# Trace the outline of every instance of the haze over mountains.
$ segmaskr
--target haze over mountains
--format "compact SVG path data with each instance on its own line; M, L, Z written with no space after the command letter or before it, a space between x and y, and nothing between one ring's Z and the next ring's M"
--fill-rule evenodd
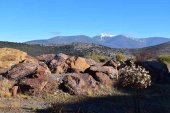
M57 36L49 39L39 40L34 40L26 42L24 43L31 44L38 44L49 45L62 44L66 44L75 42L88 43L93 43L98 44L109 47L114 48L140 48L152 46L168 42L170 41L170 38L161 37L157 37L139 38L133 38L128 36L122 35L115 35L117 36L106 34L102 34L100 35L96 35L98 36L91 37L84 35L66 36Z

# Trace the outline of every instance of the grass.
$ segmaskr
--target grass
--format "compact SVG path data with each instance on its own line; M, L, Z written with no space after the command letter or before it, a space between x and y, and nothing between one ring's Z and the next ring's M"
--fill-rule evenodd
M162 54L164 55L159 55L157 58L157 60L166 64L170 64L170 55L166 54Z

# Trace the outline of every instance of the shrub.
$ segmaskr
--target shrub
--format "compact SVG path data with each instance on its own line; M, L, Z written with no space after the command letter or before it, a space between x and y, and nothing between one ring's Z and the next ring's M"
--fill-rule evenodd
M96 54L97 53L93 52L88 55L84 57L89 58L90 58L96 61L97 62L105 62L110 59L112 59L110 57Z
M124 61L125 60L125 56L121 53L117 53L119 54L115 54L117 55L115 56L117 61Z
M163 63L167 63L166 64L170 63L170 55L159 55L157 58L157 60Z
M120 78L119 76L120 85L124 87L130 87L138 89L143 88L148 88L146 87L151 85L151 76L150 76L148 71L147 71L143 68L140 66L135 66L134 62L133 61L131 66L126 66L123 68L119 70L119 72Z

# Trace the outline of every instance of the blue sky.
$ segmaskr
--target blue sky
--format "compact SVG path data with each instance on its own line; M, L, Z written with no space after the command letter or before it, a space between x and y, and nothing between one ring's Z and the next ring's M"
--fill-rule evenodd
M10 41L21 42L29 40L42 39L50 38L59 35L78 35L82 34L92 36L102 33L110 33L114 35L121 34L129 35L133 37L141 38L145 37L158 36L166 37L170 38L170 0L0 0L0 41Z

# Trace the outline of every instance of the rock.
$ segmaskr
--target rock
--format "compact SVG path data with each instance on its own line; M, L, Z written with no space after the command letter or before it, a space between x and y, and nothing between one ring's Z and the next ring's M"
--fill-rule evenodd
M11 92L9 91L15 83L14 81L11 81L1 76L0 77L0 96L3 97L7 97L11 96Z
M7 69L11 68L11 66L12 66L19 63L20 62L24 61L26 59L27 55L27 53L21 51L16 49L6 48L0 48L0 69L8 68Z
M52 73L63 74L61 73L65 73L69 72L67 73L78 72L83 72L88 68L91 66L86 62L86 59L79 57L70 57L66 55L62 54L59 54L55 57L56 58L51 61L49 66Z
M68 68L68 65L66 64L64 59L60 59L56 60L55 59L51 61L49 66L52 73L55 73L60 74L66 72Z
M168 83L170 82L169 77L170 79L170 74L166 64L161 63L161 62L156 61L152 60L154 61L147 61L139 62L139 66L140 65L146 69L147 70L148 70L151 76L152 82L159 83Z
M48 77L51 73L50 69L48 67L44 62L40 62L35 72L35 76L38 76L36 77L41 78L45 76L46 77Z
M40 61L35 58L31 56L27 56L23 63L29 63L38 64L39 62Z
M48 82L48 80L40 78L29 78L31 79L27 78L22 80L21 80L19 84L19 86L22 92L26 94L33 95L39 95L40 93Z
M70 56L61 53L57 55L56 55L54 59L50 62L49 67L52 73L55 73L60 74L66 72L68 68L68 65L66 63L66 59L70 58L68 57Z
M100 72L96 72L95 75L92 76L96 79L94 80L96 80L100 83L104 85L109 87L113 87L114 84L115 86L115 82L112 78L111 80L110 78L107 74Z
M102 66L111 66L115 69L117 69L118 65L119 65L117 61L113 59L108 61Z
M117 80L118 76L118 70L113 68L114 67L108 66L91 66L87 72L90 74L91 73L92 73L96 72L94 73L99 72L107 74L111 79L112 79L116 78Z
M65 60L69 58L70 56L67 55L62 53L60 53L56 55L55 59L64 59Z
M27 63L19 63L21 64L17 64L12 67L7 73L5 76L10 79L18 80L19 79L23 78L32 74L35 72L38 66L37 64Z
M63 78L63 82L60 86L60 87L62 90L71 94L80 95L86 95L90 92L94 92L94 91L98 90L98 85L96 81L91 76L87 74L81 74L71 73L73 74L69 73L71 74L65 74L67 75Z
M45 54L43 55L35 57L40 61L45 62L47 64L54 59L56 55L54 54Z
M40 75L42 76L39 75L38 77L30 78L21 79L21 81L19 83L19 87L21 90L21 92L25 94L37 96L45 94L51 94L55 92L57 88L58 84L57 81L52 79L48 76L42 75L44 76Z
M87 58L89 59L85 59L87 63L91 66L94 65L98 65L100 63L95 62L93 59Z
M78 72L83 72L88 68L91 66L85 61L87 60L81 57L71 57L66 60L66 64L68 64L69 65L71 70Z

